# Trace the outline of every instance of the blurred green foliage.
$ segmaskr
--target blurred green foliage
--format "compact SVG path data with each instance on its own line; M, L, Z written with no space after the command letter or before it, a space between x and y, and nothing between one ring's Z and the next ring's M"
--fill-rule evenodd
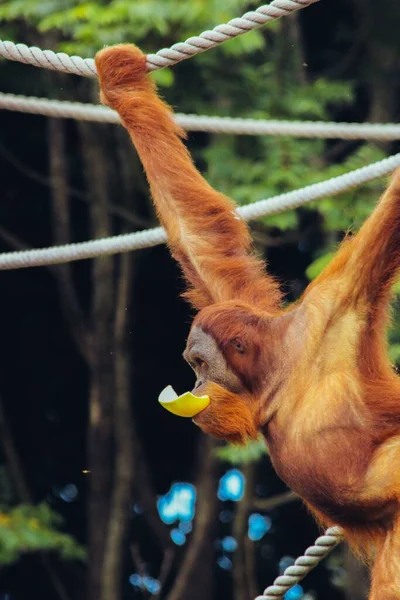
M74 541L72 537L57 530L62 524L62 518L48 507L46 503L35 506L22 504L12 509L0 505L0 565L14 563L25 553L41 551L50 551L57 552L62 558L83 560L86 555L85 549Z
M220 447L215 450L216 456L221 460L235 465L244 464L257 461L264 455L266 454L267 450L264 439L258 439L260 440L251 441L244 446L240 446L229 444Z
M60 515L50 508L48 504L44 503L37 505L20 504L16 507L16 498L12 484L4 466L0 468L0 565L16 563L23 554L40 551L49 551L58 553L65 560L84 560L86 556L86 550L74 540L71 536L61 532L63 521Z

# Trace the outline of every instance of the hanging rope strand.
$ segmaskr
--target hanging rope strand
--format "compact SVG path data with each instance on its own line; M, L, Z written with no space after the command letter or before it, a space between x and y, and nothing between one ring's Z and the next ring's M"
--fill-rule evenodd
M282 599L288 590L298 583L312 570L344 539L343 530L339 527L335 526L328 529L325 534L317 539L314 545L309 547L302 556L296 559L295 563L287 568L281 576L277 577L272 585L267 588L262 595L258 596L255 600L278 600Z
M156 54L147 55L148 70L152 71L176 64L197 54L202 53L226 41L258 28L269 22L306 7L319 0L274 0L268 5L263 5L256 10L245 13L242 17L233 19L226 24L219 25L212 30L205 31L198 36L192 37L183 42L175 44L169 48L160 49ZM16 44L10 41L0 40L0 56L6 59L61 72L95 78L97 74L93 58L84 59L78 56L70 56L64 53L57 53L50 50L42 50L36 47L29 47L24 44Z

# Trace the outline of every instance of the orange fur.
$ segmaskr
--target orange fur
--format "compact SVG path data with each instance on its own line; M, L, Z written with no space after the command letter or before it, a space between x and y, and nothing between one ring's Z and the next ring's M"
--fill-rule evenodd
M193 323L214 337L229 367L241 381L245 392L237 395L214 383L206 383L212 404L194 419L209 434L239 442L264 433L276 471L305 501L321 524L341 524L354 548L371 560L375 557L370 600L394 600L400 597L400 384L387 358L385 333L388 321L390 289L400 265L400 170L396 175L376 209L357 235L344 242L330 265L309 287L299 303L285 311L280 308L281 296L276 282L264 273L264 264L252 256L248 227L235 215L233 202L212 189L196 170L181 140L184 134L174 122L169 107L159 99L154 86L145 74L145 57L136 47L118 46L101 51L96 58L104 102L118 111L137 149L148 177L157 211L168 233L171 251L181 265L190 287L188 297L199 312ZM245 352L235 352L231 341L239 337L245 348Z
M228 391L215 383L210 383L202 388L202 393L207 394L212 399L212 403L208 409L201 412L193 419L205 432L217 438L224 439L236 444L244 444L250 439L257 439L258 433L255 423L253 412L257 408L252 401L251 396L238 395Z
M235 205L230 199L212 189L197 171L181 139L185 134L173 121L171 110L157 95L153 84L149 78L144 77L145 59L140 50L127 44L98 52L96 60L102 92L102 100L118 112L134 143L144 165L160 220L167 230L172 253L180 263L191 288L188 296L195 307L199 308L235 297L271 309L279 306L280 296L277 284L270 278L264 278L264 264L248 254L251 242L246 224L235 212Z

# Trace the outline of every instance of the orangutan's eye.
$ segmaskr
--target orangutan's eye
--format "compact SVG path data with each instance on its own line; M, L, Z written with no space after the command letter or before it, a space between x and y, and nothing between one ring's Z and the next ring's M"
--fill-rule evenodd
M240 339L238 338L234 338L231 343L236 350L238 352L241 354L245 353L246 349L244 345Z
M192 361L191 365L194 370L198 370L204 368L206 365L205 361L197 357L195 358L193 358Z

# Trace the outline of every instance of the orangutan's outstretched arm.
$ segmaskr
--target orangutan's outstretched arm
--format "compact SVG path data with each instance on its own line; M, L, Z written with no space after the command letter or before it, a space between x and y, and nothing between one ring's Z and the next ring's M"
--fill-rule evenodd
M154 85L146 73L146 57L138 48L130 45L122 45L102 50L96 55L96 65L100 80L102 101L118 112L133 141L145 168L158 214L167 231L171 250L174 256L180 263L190 287L189 298L195 307L199 309L211 304L232 299L241 300L263 308L274 310L279 306L280 295L277 283L265 274L263 262L256 259L250 253L251 242L247 226L236 213L234 203L222 194L213 190L196 169L187 150L181 140L185 133L174 123L171 110L158 96Z
M344 241L333 259L326 269L312 283L307 289L305 300L312 289L314 296L316 290L325 288L332 282L337 282L335 294L351 307L365 310L366 317L372 322L386 314L391 296L391 288L398 274L400 266L400 170L396 170L391 182L372 214L365 222L358 233Z

